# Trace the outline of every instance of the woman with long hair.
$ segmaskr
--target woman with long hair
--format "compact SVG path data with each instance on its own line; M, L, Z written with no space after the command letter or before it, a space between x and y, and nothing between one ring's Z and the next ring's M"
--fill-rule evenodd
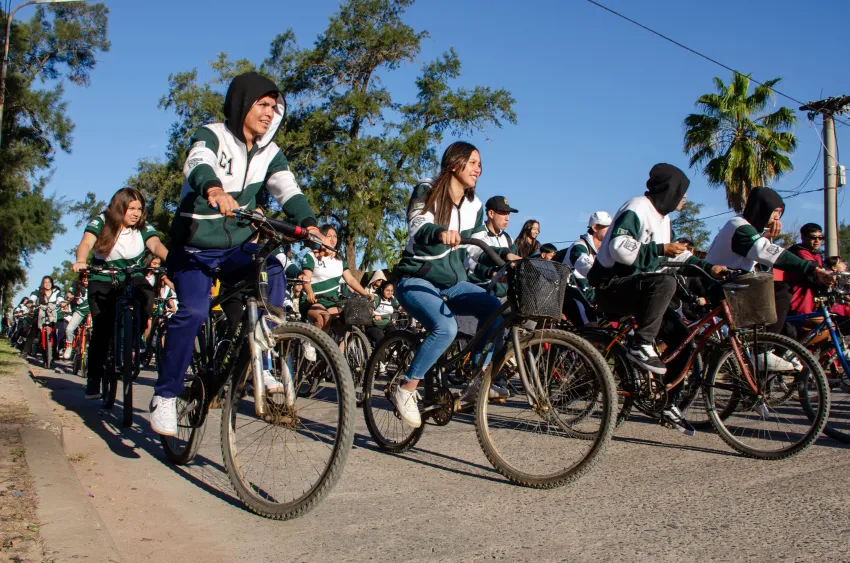
M535 254L540 248L540 244L537 240L540 233L540 226L538 221L534 219L529 219L524 224L516 240L517 248L521 257L525 258Z
M488 294L485 289L469 282L464 264L467 252L461 241L483 224L483 205L474 192L482 170L480 153L472 144L464 142L454 142L442 155L440 172L434 180L421 183L414 190L408 209L408 242L396 271L402 275L396 286L396 298L409 315L421 323L428 333L416 353L401 384L391 395L402 421L415 428L421 425L417 388L419 382L455 339L458 327L454 314L475 316L482 324L501 306L500 299ZM467 402L476 395L481 381L478 377L467 389L460 402ZM482 347L496 329L502 334L498 321L491 325L489 332L481 342ZM499 338L483 362L486 367L501 343ZM519 259L505 248L498 251L505 259ZM493 387L490 392L506 397L508 391Z
M53 304L59 307L63 301L61 290L55 286L54 279L50 276L44 276L41 281L40 288L31 294L30 298L34 304L33 309L33 319L23 348L20 355L25 358L32 353L32 348L36 338L40 337L43 324L45 317L43 311L39 306Z
M346 284L358 294L367 296L368 294L351 272L338 252L332 251L323 247L316 251L308 251L302 261L302 269L304 274L302 300L302 315L318 328L326 331L331 317L339 314L340 310L337 306L337 301L340 296L342 283ZM338 234L336 228L331 225L322 225L319 230L326 239L328 246L336 248L338 244Z
M161 243L158 233L150 224L146 223L144 198L136 189L122 188L115 193L105 211L91 220L86 227L81 241L76 251L76 262L73 266L74 272L80 272L88 268L87 261L90 253L94 252L92 266L123 268L134 265L140 265L147 250L162 259L166 258L168 250ZM85 394L87 399L100 399L100 387L110 340L113 334L116 301L122 296L122 291L115 288L110 275L96 273L89 276L88 299L92 317L92 336L89 347L88 376ZM141 327L145 327L150 316L153 303L153 289L141 273L131 279L134 297L141 305ZM119 273L117 278L123 282L125 274Z

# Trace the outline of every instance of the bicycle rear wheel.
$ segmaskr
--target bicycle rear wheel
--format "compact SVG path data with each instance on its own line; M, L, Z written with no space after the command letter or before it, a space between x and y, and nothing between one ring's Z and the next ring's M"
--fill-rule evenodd
M757 385L757 390L753 390L744 375L730 343L724 343L716 351L706 375L704 390L709 416L718 434L730 447L749 457L772 460L783 459L797 454L809 447L817 438L826 423L829 409L829 393L825 376L817 362L800 344L784 336L768 333L759 333L757 346L752 332L737 336L747 366ZM796 359L802 366L802 371L791 370L777 359ZM798 401L781 400L788 395L788 388L796 389Z
M393 395L400 384L412 361L420 340L410 332L398 331L387 336L376 349L371 358L364 383L364 396L362 406L368 431L377 444L382 450L394 453L400 453L413 447L420 439L424 430L424 423L417 428L412 428L403 422L392 400Z
M253 394L243 396L243 389L251 370L230 382L222 414L221 443L223 459L230 480L237 494L250 510L262 516L275 519L290 519L301 515L312 509L330 490L341 475L353 442L354 430L354 395L350 371L337 345L322 331L305 323L286 323L272 329L275 341L276 360L271 367L273 375L279 379L287 371L292 375L296 388L316 363L322 363L328 367L316 393L308 397L296 397L295 405L287 406L282 392L265 396L265 417L256 416ZM302 352L305 342L315 347L318 362L305 362Z
M600 458L611 438L616 423L617 407L616 384L606 361L589 342L578 336L561 330L543 329L522 338L519 351L528 371L529 383L536 388L537 398L530 397L525 385L514 385L522 392L511 397L503 405L488 402L491 381L517 353L511 342L483 379L478 396L475 422L479 442L486 456L500 473L516 484L537 488L555 488L574 481L591 469Z

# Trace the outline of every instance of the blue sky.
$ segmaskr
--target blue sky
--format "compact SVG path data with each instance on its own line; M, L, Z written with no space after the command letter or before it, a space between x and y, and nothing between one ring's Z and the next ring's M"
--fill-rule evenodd
M600 208L613 213L628 198L642 193L649 168L656 162L670 162L687 171L687 157L682 151L682 121L700 95L713 90L713 76L728 82L732 74L582 0L419 0L404 17L416 30L429 30L418 60L383 79L397 101L409 101L415 94L413 82L421 65L454 46L464 66L458 86L483 85L506 88L515 96L518 125L489 130L470 139L481 149L484 172L477 188L482 198L503 194L519 212L508 229L514 236L524 220L533 216L541 222L541 241L569 241L582 234L588 214ZM50 190L73 199L91 190L106 200L133 174L138 159L163 155L172 115L156 108L169 74L193 68L209 76L208 62L220 52L261 62L273 37L291 26L303 47L312 43L338 5L336 1L242 3L220 0L202 2L109 0L111 52L101 56L88 89L68 85L69 112L76 125L72 155L57 154ZM718 0L709 3L678 0L606 0L602 3L760 80L783 77L778 89L802 101L850 93L850 78L844 71L850 50L844 22L850 21L850 1ZM815 161L820 145L817 129L798 112L798 148L794 158L795 172L772 186L779 189L795 189ZM82 234L68 217L68 233L56 238L50 251L33 257L27 289L31 288L75 247ZM709 188L697 170L691 170L690 200L705 204L704 216L726 210L723 192ZM822 191L789 200L787 222L822 221ZM838 126L839 149L850 142L850 127ZM821 165L805 189L822 187ZM847 219L850 203L839 207L839 219ZM797 104L778 96L776 103L796 109ZM831 31L823 26L824 14L835 23ZM716 231L725 218L707 222ZM31 17L32 8L24 8L18 17Z

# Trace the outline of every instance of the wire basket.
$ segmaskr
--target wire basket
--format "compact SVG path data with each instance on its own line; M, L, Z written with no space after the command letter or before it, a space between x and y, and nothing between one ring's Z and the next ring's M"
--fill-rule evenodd
M723 290L732 315L733 328L742 329L760 325L771 325L777 321L777 317L774 293L774 279L772 274L766 273L750 273L735 278L723 285Z
M360 326L372 324L373 314L373 308L372 301L366 297L349 297L341 301L344 323L349 326Z
M547 318L560 320L565 293L571 271L570 267L564 264L535 258L523 260L518 263L511 277L511 284L513 288L514 302L518 316L529 318Z

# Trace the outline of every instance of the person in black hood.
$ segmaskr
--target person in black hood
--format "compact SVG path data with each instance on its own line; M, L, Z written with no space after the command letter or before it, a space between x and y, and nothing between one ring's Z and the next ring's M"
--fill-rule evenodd
M289 168L287 159L273 140L285 116L285 102L274 82L252 71L235 77L228 88L223 109L227 122L204 125L193 133L183 170L184 178L180 201L171 226L171 247L166 265L180 304L178 311L170 320L161 369L155 387L151 410L151 427L157 433L172 437L177 431L175 400L183 393L185 374L191 360L194 341L209 312L209 296L213 278L228 286L235 285L253 274L253 253L259 247L248 240L255 234L251 228L234 220L234 209L255 209L264 189L276 199L286 218L324 240L318 229L316 217ZM270 304L282 309L286 293L286 280L281 262L274 258L266 262ZM269 371L264 371L264 382L268 393L280 393L284 385ZM241 314L241 307L236 307L236 314Z
M650 171L649 178L646 183L647 190L645 195L661 215L665 216L679 209L680 205L684 199L690 182L686 175L678 168L669 164L661 163L653 166Z
M784 214L785 206L783 199L778 193L771 189L766 187L756 187L751 190L742 214L743 218L753 226L757 232L762 233L769 227L777 236L781 231L781 225L780 218Z

